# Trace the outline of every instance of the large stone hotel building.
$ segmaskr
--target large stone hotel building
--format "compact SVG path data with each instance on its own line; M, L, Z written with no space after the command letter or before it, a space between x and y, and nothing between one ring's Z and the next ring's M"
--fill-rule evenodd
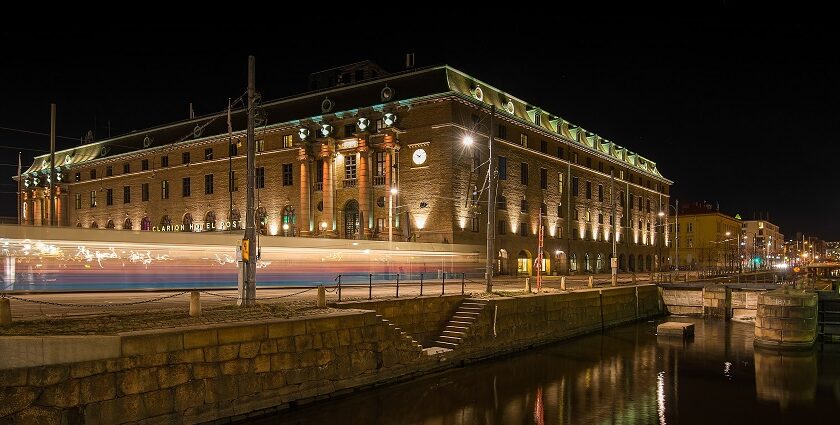
M264 236L389 240L389 211L393 217L392 240L403 241L471 244L479 247L485 244L487 221L488 135L493 132L493 153L497 157L496 242L499 274L532 273L540 218L544 226L545 270L554 274L607 272L615 238L620 269L630 271L650 271L666 264L667 216L657 214L667 208L671 182L660 174L654 162L540 108L446 65L389 74L368 61L312 75L311 92L259 104L256 134L257 227ZM229 134L227 107L213 114L131 133L56 152L56 220L60 225L109 230L214 232L244 227L246 174L245 143L246 113L240 104L230 113L232 130ZM23 224L49 225L49 195L50 155L39 156L23 175L25 189L20 199ZM461 142L469 136L476 142L469 145Z

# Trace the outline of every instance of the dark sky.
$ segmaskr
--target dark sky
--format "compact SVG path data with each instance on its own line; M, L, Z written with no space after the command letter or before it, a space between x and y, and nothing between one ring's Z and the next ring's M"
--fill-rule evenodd
M533 29L489 22L402 24L377 31L375 25L355 25L347 18L323 31L316 26L273 25L248 35L235 27L134 25L56 28L38 27L37 31L6 27L0 30L4 44L0 59L0 127L48 133L50 102L58 103L59 148L73 146L86 131L95 129L98 138L119 134L186 118L190 101L199 115L219 111L246 89L247 54L256 55L257 88L267 100L304 91L308 73L369 58L391 71L403 70L405 53L415 51L417 66L448 64L658 162L661 173L675 182L672 192L682 203L702 199L719 205L722 211L747 218L767 213L788 237L799 230L829 240L840 240L840 198L833 189L840 150L836 133L839 94L838 31L830 25L802 19L755 22L722 14L689 19L663 18L654 21L636 18L561 19L533 24ZM0 174L14 175L17 150L5 146L48 150L49 137L0 129ZM0 215L13 216L14 185L9 178L0 184ZM34 152L23 150L25 168Z

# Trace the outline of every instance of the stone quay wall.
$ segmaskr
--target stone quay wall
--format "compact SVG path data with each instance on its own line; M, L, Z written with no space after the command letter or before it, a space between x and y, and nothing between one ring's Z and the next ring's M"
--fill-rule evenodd
M535 294L518 297L490 298L461 345L454 350L433 350L429 352L395 327L410 329L413 322L415 335L428 334L449 319L444 313L465 299L459 296L382 301L382 306L370 305L380 310L391 309L389 322L375 311L349 310L310 317L126 333L113 336L72 337L57 344L48 337L13 337L0 338L0 425L27 423L48 424L115 424L119 423L182 424L246 418L387 383L400 381L466 363L575 336L659 314L659 296L655 284L636 287L597 289L557 294ZM440 323L416 319L427 306Z
M718 293L714 291L723 291L723 285L691 286L664 285L662 289L662 298L668 313L676 315L697 316L704 316L704 312L709 313L716 307L722 308L727 302L726 294L722 292ZM765 289L737 288L730 288L727 309L729 317L756 317L758 305L758 297ZM724 317L722 310L719 317ZM715 300L724 300L721 303Z

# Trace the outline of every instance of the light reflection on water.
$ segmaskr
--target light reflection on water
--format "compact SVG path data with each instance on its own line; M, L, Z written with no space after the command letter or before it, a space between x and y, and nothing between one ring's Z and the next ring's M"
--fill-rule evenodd
M840 412L840 345L827 345L807 351L785 352L753 350L753 324L679 318L670 319L695 323L695 337L690 340L655 336L655 322L639 323L521 353L517 355L479 363L406 383L371 390L333 400L306 405L262 419L259 423L308 424L312 423L393 424L617 424L755 423L772 424L793 423L835 416Z

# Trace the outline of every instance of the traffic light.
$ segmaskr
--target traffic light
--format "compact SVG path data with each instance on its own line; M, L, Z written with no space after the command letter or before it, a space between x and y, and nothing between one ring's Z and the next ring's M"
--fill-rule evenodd
M250 246L249 242L251 242L247 239L243 239L242 242L242 258L243 262L249 262L250 256Z

